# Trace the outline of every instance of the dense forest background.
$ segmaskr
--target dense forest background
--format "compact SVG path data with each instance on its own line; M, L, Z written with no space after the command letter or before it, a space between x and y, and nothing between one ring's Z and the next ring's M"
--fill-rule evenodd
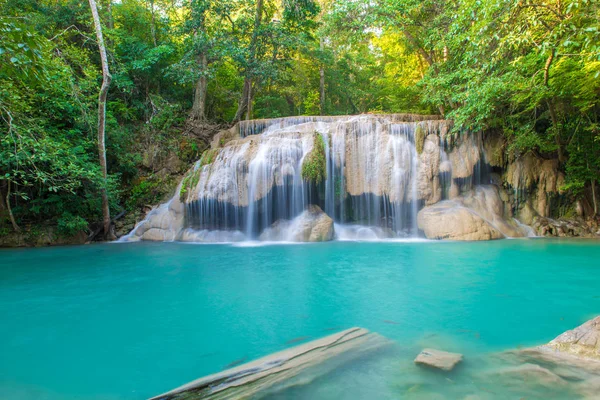
M61 236L98 232L102 217L100 191L107 190L112 216L126 215L132 224L146 208L172 193L178 178L207 147L212 133L241 119L304 115L331 115L383 112L437 113L455 121L456 130L500 130L507 138L511 155L534 152L541 157L558 158L568 178L562 192L574 200L584 195L596 197L600 166L600 5L596 0L317 0L97 0L112 81L108 93L106 128L107 180L103 179L98 160L97 135L98 95L103 75L89 2L77 0L0 0L0 236L22 229L33 240L43 226L51 226Z

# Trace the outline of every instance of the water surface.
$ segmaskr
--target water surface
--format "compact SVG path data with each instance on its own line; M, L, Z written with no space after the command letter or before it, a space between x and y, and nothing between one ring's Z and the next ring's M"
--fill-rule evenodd
M320 244L258 246L200 245L174 243L137 243L0 251L0 399L140 399L166 391L205 374L221 370L231 363L246 361L290 346L298 338L317 338L353 326L364 327L394 340L398 346L380 356L374 356L316 381L312 385L280 394L280 398L431 398L431 392L441 392L452 399L483 390L462 378L477 369L481 356L512 348L542 343L600 313L600 243L591 241L506 240L480 243L421 242L379 243L336 242ZM413 367L412 360L425 345L465 353L465 365L448 377Z

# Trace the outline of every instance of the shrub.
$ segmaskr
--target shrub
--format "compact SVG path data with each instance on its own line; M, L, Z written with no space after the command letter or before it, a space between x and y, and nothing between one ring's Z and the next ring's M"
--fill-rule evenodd
M88 224L86 220L79 216L75 216L68 212L64 212L58 221L57 227L57 231L59 235L66 237L72 236L81 231L84 231L88 229Z

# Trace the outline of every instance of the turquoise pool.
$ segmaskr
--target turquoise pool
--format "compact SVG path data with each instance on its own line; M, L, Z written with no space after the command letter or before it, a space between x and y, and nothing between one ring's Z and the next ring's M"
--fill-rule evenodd
M273 396L277 398L432 398L433 394L459 399L483 389L468 376L479 368L483 356L503 350L542 343L600 313L600 242L534 239L473 243L409 242L356 243L352 242L266 246L200 245L173 243L131 243L0 251L0 399L144 399L235 363L252 359L335 331L358 325L381 334L398 343L392 350L375 355L321 378L310 385ZM447 377L412 366L412 360L422 347L437 347L465 354L465 365ZM502 388L494 388L489 396L503 398Z

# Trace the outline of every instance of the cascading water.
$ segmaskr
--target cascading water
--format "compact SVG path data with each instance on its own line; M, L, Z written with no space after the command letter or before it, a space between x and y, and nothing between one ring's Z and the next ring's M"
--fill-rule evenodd
M211 150L207 151L188 174L171 203L170 210L182 209L175 217L180 223L179 230L170 226L178 240L201 241L235 241L277 237L282 241L299 235L284 231L304 226L302 221L291 222L301 217L310 208L314 216L318 207L333 220L338 239L368 239L398 237L417 237L417 212L424 206L431 205L469 191L484 181L485 170L481 134L463 134L458 142L447 134L452 123L432 117L396 114L332 117L292 117L269 120L244 121L238 125L239 137L231 138L232 131L225 131L230 137L217 137ZM156 217L140 228L147 237L160 237L165 218ZM303 166L313 160L315 153L322 162L312 166L324 179L318 183L302 176Z
M419 160L415 145L415 128L420 122L402 122L399 116L369 116L348 117L294 117L272 120L245 121L240 128L240 138L227 143L210 164L201 166L198 183L186 196L186 226L196 229L226 229L244 232L248 238L255 238L279 219L292 219L312 204L318 205L338 224L354 224L382 229L378 236L413 236L417 234L416 216L419 206L417 181ZM311 184L301 177L303 161L313 149L315 133L324 140L326 179L320 184ZM439 128L439 124L427 124L428 131Z

